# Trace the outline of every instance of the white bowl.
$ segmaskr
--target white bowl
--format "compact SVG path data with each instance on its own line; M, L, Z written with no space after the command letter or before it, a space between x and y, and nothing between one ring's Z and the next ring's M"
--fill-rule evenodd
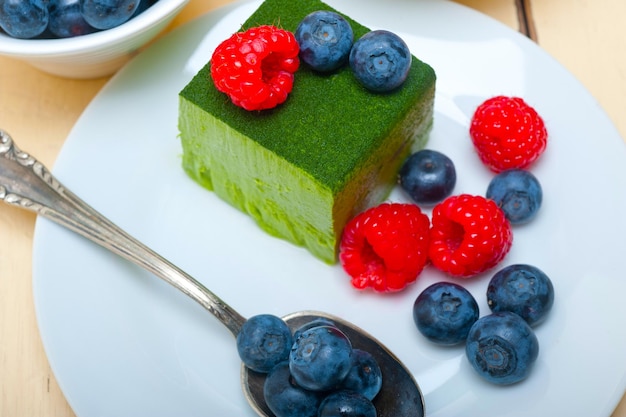
M190 0L159 0L137 16L117 27L99 32L70 38L56 39L16 39L9 36L4 33L0 33L0 55L10 56L27 62L33 66L51 74L71 78L95 78L110 75L116 71L135 55L140 48L158 35L186 4Z

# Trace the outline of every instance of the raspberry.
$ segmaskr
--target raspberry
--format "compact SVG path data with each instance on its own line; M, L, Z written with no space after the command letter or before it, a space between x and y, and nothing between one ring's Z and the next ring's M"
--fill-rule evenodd
M470 277L490 269L502 260L508 252L512 244L513 237L510 225L504 214L495 202L484 197L463 194L450 197L434 207L431 220L429 257L432 264L437 268L453 276L462 277Z
M368 287L380 292L398 291L415 280L426 264L429 242L429 219L415 204L384 203L363 212L349 221L344 230L340 244L340 260L344 269L352 278L352 285L359 290Z
M273 108L285 101L293 86L295 72L299 66L299 46L291 32L267 25L250 28L244 32L235 33L217 47L212 56L211 75L215 85L218 90L228 95L234 104L247 110L261 110Z
M486 166L496 173L509 169L516 168L522 169L527 167L539 157L545 149L547 144L547 132L544 122L537 112L522 99L517 97L496 96L485 101L476 110L471 121L470 135L480 158Z

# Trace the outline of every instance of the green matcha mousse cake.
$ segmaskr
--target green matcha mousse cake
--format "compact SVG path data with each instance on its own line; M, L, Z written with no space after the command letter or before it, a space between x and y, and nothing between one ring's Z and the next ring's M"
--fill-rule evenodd
M303 63L296 73L293 89L286 102L271 110L248 111L232 104L228 96L217 91L211 78L209 61L180 93L179 114L179 128L183 151L183 168L190 177L207 189L214 191L220 198L249 215L268 233L304 247L325 263L335 263L342 230L347 221L361 211L386 199L395 184L399 167L409 153L425 146L432 123L436 75L429 65L413 56L409 77L398 90L384 94L369 92L358 83L348 65L330 74L316 73ZM243 25L243 30L265 24L272 24L293 32L304 17L315 10L335 10L318 0L266 0ZM356 39L368 32L367 28L344 15L351 25Z

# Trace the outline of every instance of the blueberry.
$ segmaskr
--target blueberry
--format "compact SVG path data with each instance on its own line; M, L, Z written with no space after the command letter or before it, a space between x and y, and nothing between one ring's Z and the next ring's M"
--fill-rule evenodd
M341 390L329 394L322 402L319 409L318 417L376 417L377 413L375 408L371 401L359 393L347 390Z
M96 29L89 25L84 18L81 12L80 4L80 0L49 0L48 4L49 16L49 24L48 29L56 36L60 38L64 38L83 35L94 32Z
M539 347L537 338L531 327L519 315L509 312L499 312L482 317L476 321L470 330L466 344L466 355L471 365L485 380L498 385L507 385L516 383L525 379L529 374L534 363L538 357Z
M342 388L357 392L371 400L377 395L381 388L382 384L382 372L375 358L369 352L358 349L353 349L352 360L352 364L349 372L341 384Z
M353 43L353 32L349 23L339 14L329 11L316 11L306 16L299 24L294 34L300 46L300 58L316 71L325 72L332 71L347 63L349 54Z
M139 5L135 11L132 17L133 18L142 13L149 8L155 4L158 0L140 0Z
M442 153L437 151L425 149L414 153L407 158L403 164L399 172L399 181L402 188L416 203L421 204L430 205L435 204L443 200L451 194L456 184L456 172L455 167L451 159Z
M332 320L323 317L319 317L301 326L294 331L293 335L294 341L297 340L302 333L312 328L320 326L335 326L335 324Z
M245 321L236 339L237 347L239 355L243 363L249 368L258 372L267 373L277 364L288 359L293 342L291 331L285 322L281 318L268 314L260 314L252 317Z
M128 20L132 17L139 5L140 0L83 0L81 3L81 11L86 21L95 28L103 30L112 28L120 25Z
M33 38L41 34L46 30L49 20L49 14L44 0L0 0L0 27L11 37L26 39Z
M511 224L520 224L527 223L535 217L542 203L542 189L540 184L536 177L528 171L519 169L511 169L500 173L491 180L486 193L487 198L493 199L503 211Z
M471 327L479 317L479 307L472 294L463 287L457 284L448 282L439 282L429 286L419 294L414 303L413 310L414 321L419 331L427 338L433 342L444 345L452 345L457 344L465 340Z
M349 58L349 64L357 80L366 88L375 92L386 92L391 91L401 86L407 77L411 66L412 57L409 49L405 42L398 36L391 32L383 30L375 30L364 35L354 43Z
M554 301L554 290L551 280L542 270L534 266L523 264L514 264L506 267L497 272L489 282L487 290L487 299L490 309L494 312L509 311L517 314L525 320L532 326L540 323L551 309Z
M303 332L295 341L289 356L289 364L292 375L297 384L306 389L317 391L327 390L335 387L345 378L351 367L352 346L346 335L337 328L330 326L318 326Z
M293 380L290 373L288 362L282 362L274 367L270 372L264 382L264 398L267 405L276 417L317 417L317 412L321 402L320 394L299 387Z

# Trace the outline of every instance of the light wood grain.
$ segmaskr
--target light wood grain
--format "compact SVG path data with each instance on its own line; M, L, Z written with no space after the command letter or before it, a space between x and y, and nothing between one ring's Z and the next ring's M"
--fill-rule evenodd
M455 0L455 2L471 8L489 16L518 31L518 22L516 4L516 0L500 0L496 1L490 0Z
M545 49L578 78L581 82L601 104L621 133L622 137L626 139L626 26L623 21L626 14L626 3L621 0L546 0L533 2L533 10L540 45Z
M0 252L0 417L74 417L50 369L39 336L33 303L31 272L32 239L35 216L11 207L0 205L0 239L3 243ZM539 43L582 82L612 118L622 135L626 138L626 119L622 115L626 102L626 31L621 20L626 14L626 2L620 0L531 0L533 16ZM52 166L65 139L85 107L109 78L83 81L69 80L48 75L10 58L0 57L0 126L19 139L20 145L34 154L48 166ZM519 26L515 0L457 0L462 4L480 11L515 29ZM230 3L230 0L192 0L170 27L175 27L219 6ZM612 417L626 417L626 401L622 401Z
M32 238L35 215L2 204L0 208L0 239L3 243L0 255L0 414L4 417L51 416L74 416L53 377L38 334L32 297L31 268ZM23 63L6 58L0 58L0 126L20 140L20 146L33 152L46 165L51 166L72 126L85 107L107 80L73 81L47 75Z

